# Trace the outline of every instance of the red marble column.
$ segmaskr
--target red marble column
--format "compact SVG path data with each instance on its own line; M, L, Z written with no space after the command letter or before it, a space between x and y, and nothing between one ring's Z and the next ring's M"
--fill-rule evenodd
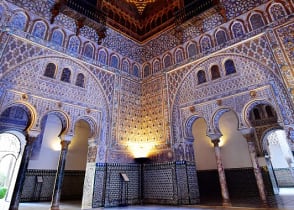
M219 145L221 134L209 134L211 135L207 135L210 137L212 142L214 146L216 160L220 184L222 197L224 206L230 206L231 204L228 190L227 185L224 169L222 162L221 155L221 153Z
M267 206L267 200L265 190L265 188L262 175L258 161L256 151L256 146L254 140L255 139L254 132L254 128L247 128L249 129L245 129L241 130L241 131L243 135L247 141L248 145L248 148L252 164L254 170L254 174L256 179L257 185L259 191L259 195L264 205Z
M20 167L18 173L17 179L15 185L14 191L12 196L9 210L18 210L20 200L24 182L25 180L25 175L29 162L31 156L32 148L33 143L39 134L39 132L33 131L29 131L26 137L26 144L24 150Z
M52 197L51 206L50 210L59 210L60 201L62 185L63 184L64 172L65 165L66 161L66 156L68 151L68 147L70 143L70 140L66 139L67 140L61 140L61 150L59 159L57 172L56 175L54 188Z

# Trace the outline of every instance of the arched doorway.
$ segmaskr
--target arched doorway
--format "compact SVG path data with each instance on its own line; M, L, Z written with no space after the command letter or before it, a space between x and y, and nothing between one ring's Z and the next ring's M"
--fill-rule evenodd
M239 119L237 114L234 110L230 109L224 109L217 112L220 114L216 114L219 118L217 125L222 136L219 143L221 151L221 156L224 169L225 170L226 180L230 198L232 202L241 202L247 200L251 198L257 198L259 197L257 185L251 160L248 148L248 144L245 138L239 129Z
M274 189L276 194L279 193L282 188L294 188L294 159L287 141L287 139L285 131L281 129L274 129L267 131L262 140L263 144L263 151L266 156L268 167L271 171L271 178L273 186L278 189Z
M200 201L202 204L214 202L220 203L222 199L219 181L214 150L211 140L207 135L207 124L204 118L195 118L192 127L192 133L194 140L193 146L194 150L195 161L197 172L198 183L199 187Z
M0 153L0 209L5 210L9 208L12 195L22 157L23 151L25 144L25 137L21 133L12 131L10 132L0 133L0 146L1 144Z
M24 134L23 134L30 122L30 114L25 106L20 105L18 106L13 106L9 107L2 112L0 116L0 174L0 209L4 210L9 209L10 204L15 186L16 181L18 174L24 150L26 144L26 140Z
M75 202L81 204L82 201L85 173L87 161L88 145L88 141L91 136L91 130L89 125L86 121L81 119L76 122L74 128L74 135L69 146L69 150L67 155L65 169L64 179L61 200L70 200Z
M262 156L264 155L274 193L279 195L280 188L287 187L294 187L293 165L294 163L292 154L289 146L287 140L286 134L278 122L278 116L276 111L272 105L266 102L262 102L253 106L249 113L249 120L252 126L256 129L257 141L256 143L259 155Z

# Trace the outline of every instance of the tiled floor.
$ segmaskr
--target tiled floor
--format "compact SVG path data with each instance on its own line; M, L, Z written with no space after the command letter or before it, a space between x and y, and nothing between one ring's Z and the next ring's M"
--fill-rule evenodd
M246 202L240 203L236 202L232 204L232 207L225 207L209 204L205 205L181 206L158 206L153 205L143 206L131 206L123 207L107 208L113 210L168 210L174 209L189 210L193 209L196 210L212 210L216 209L225 210L270 210L294 210L294 189L291 190L287 189L281 189L280 194L277 198L277 203L276 208L264 208L259 206L261 205L252 200ZM21 203L19 209L20 210L50 210L50 202L39 202L37 203ZM81 210L81 201L73 201L71 202L61 202L60 209L63 210ZM100 210L105 208L97 208L94 210Z
M235 210L233 209L240 210L264 210L268 209L273 210L281 209L286 210L294 210L294 205L293 208L262 208L240 207L233 207L211 206L203 206L199 205L189 206L165 206L153 205L149 205L147 206L129 206L123 207L101 208L96 208L92 210L100 210L104 209L115 210L170 210L174 209L189 210L193 209L196 210L227 210ZM21 203L19 210L49 210L50 208L50 203L44 202L46 203ZM65 202L60 205L60 209L63 210L80 210L80 204L79 204L75 202Z

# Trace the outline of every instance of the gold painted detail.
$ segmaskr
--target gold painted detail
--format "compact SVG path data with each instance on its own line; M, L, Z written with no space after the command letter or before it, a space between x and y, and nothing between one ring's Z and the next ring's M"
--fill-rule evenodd
M140 14L142 14L147 4L155 2L155 0L127 0L127 2L135 4L135 6L136 6L139 13Z

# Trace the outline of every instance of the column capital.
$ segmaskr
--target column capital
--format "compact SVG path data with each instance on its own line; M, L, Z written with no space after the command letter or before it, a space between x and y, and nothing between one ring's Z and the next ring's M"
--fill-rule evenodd
M32 130L29 131L27 131L26 136L27 145L28 144L32 144L38 136L40 133L40 131Z
M89 138L88 141L88 146L92 147L90 146L96 146L97 145L97 141L93 138Z
M206 135L211 139L212 144L213 142L214 147L220 146L219 145L220 139L222 136L222 134L220 133L210 133Z
M219 145L220 140L218 139L211 139L212 144L213 142L214 147L218 147Z
M60 143L62 148L60 149L64 150L67 150L69 145L71 142L71 141L62 140Z
M240 131L245 138L246 138L247 142L251 142L254 141L254 137L255 129L252 127L248 128L242 129Z
M212 141L216 140L220 140L220 139L222 136L222 134L220 133L208 133L207 135Z
M32 137L37 137L40 133L40 131L36 130L31 130L27 131L27 136Z
M69 141L70 142L72 140L73 136L72 135L62 134L60 136L61 141Z

